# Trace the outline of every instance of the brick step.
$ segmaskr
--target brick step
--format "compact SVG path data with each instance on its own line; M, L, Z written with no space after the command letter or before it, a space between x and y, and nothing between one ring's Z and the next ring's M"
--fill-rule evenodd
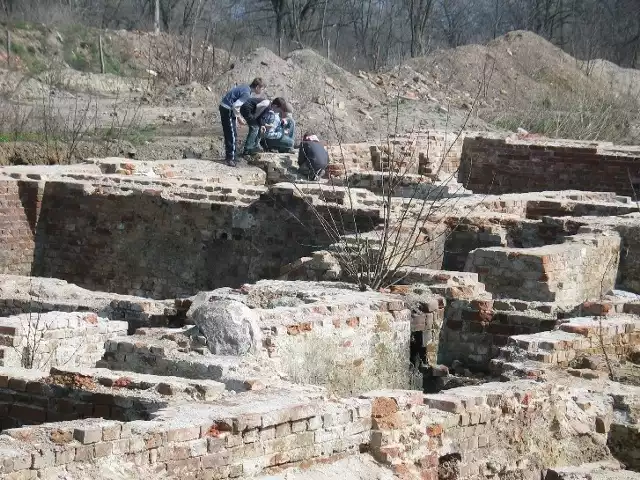
M552 467L548 469L544 480L574 480L581 479L602 480L640 480L640 473L622 469L622 467L618 461L603 461L583 464L579 466L572 466Z
M565 364L576 358L577 354L599 352L604 348L608 351L621 354L631 346L640 344L640 318L628 315L620 315L613 317L581 317L569 319L554 330L522 335L515 335L510 337L506 346L500 349L499 359L507 362L514 361L531 361L549 364Z
M541 352L545 353L550 352L564 351L572 349L581 349L584 336L560 330L547 331L529 334L510 336L508 346L514 346L526 352Z
M504 346L501 350L501 355L510 360L521 359L529 361L552 365L559 364L565 364L576 358L577 354L577 350L568 350L548 351L544 350L526 351L522 351L514 355L514 351L508 351Z
M490 361L489 366L491 373L498 376L505 374L519 378L536 379L543 377L546 368L541 363L529 360L512 361L508 361L502 358L497 358Z
M565 322L559 325L559 329L565 332L576 334L589 338L598 337L602 336L603 338L612 337L616 335L632 335L631 344L640 341L640 317L628 315L615 315L617 316L601 317L597 318L589 317L578 317L569 319Z

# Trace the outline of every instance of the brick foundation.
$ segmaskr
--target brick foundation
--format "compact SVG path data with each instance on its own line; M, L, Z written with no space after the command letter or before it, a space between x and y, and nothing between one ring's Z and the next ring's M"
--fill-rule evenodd
M2 247L0 251L0 273L8 274L31 275L35 246L35 234L40 205L40 195L38 182L16 181L0 181L0 243Z
M171 199L162 198L159 191L136 184L125 187L106 187L63 181L53 181L38 185L8 181L3 183L9 214L4 219L7 248L0 257L0 269L8 272L60 278L89 289L157 298L174 298L221 286L236 285L259 278L271 278L278 275L281 266L308 253L329 240L306 203L289 191L259 197L261 191L237 189L226 194L189 191ZM362 223L361 232L376 225L365 212L354 220ZM42 189L42 208L38 216L37 207L37 188ZM211 200L210 197L229 197L229 201ZM21 196L30 203L22 205Z
M640 183L640 151L636 149L613 148L610 144L600 144L584 142L558 140L539 142L513 139L473 137L467 137L464 141L459 180L467 188L477 193L519 193L549 190L574 190L615 192L621 195L634 196L634 189L631 185Z
M526 249L498 247L474 250L469 256L465 270L478 273L480 281L484 283L488 291L501 298L516 298L529 301L556 302L560 304L574 305L592 298L597 298L611 290L614 286L618 268L620 245L620 237L613 233L607 235L579 235L568 237L562 244Z

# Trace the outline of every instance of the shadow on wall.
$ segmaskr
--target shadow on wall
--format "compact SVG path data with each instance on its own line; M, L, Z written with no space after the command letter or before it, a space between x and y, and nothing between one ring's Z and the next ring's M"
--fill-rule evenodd
M330 240L302 200L293 198L275 200L264 196L249 206L163 199L154 191L120 191L116 193L103 193L98 189L88 191L84 185L49 181L45 186L35 236L35 247L31 275L60 278L88 289L158 298L175 298L225 286L236 286L259 279L277 277L282 266L327 245ZM371 228L376 220L362 216L356 220L361 229ZM303 226L298 219L309 219Z

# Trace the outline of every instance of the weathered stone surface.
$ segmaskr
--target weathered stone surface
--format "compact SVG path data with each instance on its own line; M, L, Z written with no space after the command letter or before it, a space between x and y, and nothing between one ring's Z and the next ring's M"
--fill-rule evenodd
M234 355L257 354L261 345L261 334L259 326L259 317L256 312L241 302L230 300L219 300L212 302L202 303L193 310L191 317L194 323L201 331L207 340L207 347L212 353L222 355Z

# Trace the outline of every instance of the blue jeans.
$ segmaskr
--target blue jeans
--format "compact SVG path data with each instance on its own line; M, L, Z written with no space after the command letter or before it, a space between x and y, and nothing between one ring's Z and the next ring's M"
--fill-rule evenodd
M266 138L265 143L268 149L274 149L283 152L289 151L293 148L295 135L295 123L293 119L288 119L288 123L283 129L287 129L288 133L283 133L281 137L276 139L274 138Z
M245 142L243 150L243 154L249 154L253 153L258 150L259 135L259 131L260 127L259 124L248 124L249 131Z

